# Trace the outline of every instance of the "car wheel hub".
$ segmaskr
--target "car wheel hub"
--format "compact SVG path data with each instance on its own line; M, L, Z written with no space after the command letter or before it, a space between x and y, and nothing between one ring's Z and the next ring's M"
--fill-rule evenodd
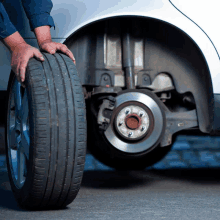
M115 108L112 114L111 120L110 124L104 134L107 139L113 147L123 152L130 153L139 153L147 150L156 144L162 133L164 125L164 120L161 108L153 98L143 92L138 92L134 91L121 94L116 97Z
M145 136L149 127L150 120L148 115L146 111L144 109L137 105L129 105L127 106L122 108L118 114L115 119L115 125L117 129L119 135L120 135L125 138L132 140Z

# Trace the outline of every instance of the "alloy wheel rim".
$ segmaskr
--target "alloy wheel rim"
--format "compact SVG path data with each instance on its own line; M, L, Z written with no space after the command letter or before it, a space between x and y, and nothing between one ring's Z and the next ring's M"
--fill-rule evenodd
M24 185L27 175L27 165L29 158L30 137L29 126L29 113L27 93L26 89L22 87L15 77L13 82L11 91L10 91L8 108L7 117L7 139L8 151L9 165L13 181L15 185L19 190Z

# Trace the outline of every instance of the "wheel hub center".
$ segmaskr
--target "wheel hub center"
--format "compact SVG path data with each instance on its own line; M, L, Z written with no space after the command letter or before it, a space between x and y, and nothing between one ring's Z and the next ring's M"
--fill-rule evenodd
M128 104L121 108L116 116L115 121L115 126L118 133L120 135L125 138L129 140L137 140L143 137L147 134L148 129L150 125L150 120L148 115L145 109L137 104L137 105L132 104Z
M125 120L126 125L129 129L133 130L137 129L140 125L141 120L139 118L137 115L132 114L128 116L127 116Z

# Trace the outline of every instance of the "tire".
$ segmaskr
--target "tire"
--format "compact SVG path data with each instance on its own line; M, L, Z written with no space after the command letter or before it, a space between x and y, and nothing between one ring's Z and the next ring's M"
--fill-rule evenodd
M164 124L161 135L155 144L149 149L139 153L129 153L123 152L117 149L111 145L105 136L103 131L100 131L99 127L97 123L97 117L89 110L89 106L93 105L97 101L93 100L87 103L88 109L87 108L88 131L88 148L92 155L98 160L104 164L117 170L142 170L158 162L164 158L171 149L172 145L167 146L161 148L160 143L165 131L166 124L165 115L165 111L164 106L156 95L150 92L145 90L144 92L150 96L154 99L161 110L163 117L163 124ZM125 90L120 93L124 93L129 90ZM139 90L140 92L143 91Z
M42 52L46 61L41 62L32 57L29 61L26 70L25 90L18 82L13 72L11 72L7 92L7 121L5 129L6 153L8 173L11 186L14 196L20 207L27 209L57 209L64 208L74 200L79 190L83 174L86 153L87 131L85 103L83 92L79 77L75 66L70 58L61 53L56 53L52 55L48 53ZM19 105L12 106L14 96L19 102L19 90L23 101L20 113L21 122L20 130L20 143L18 138L19 132L18 122L14 123L15 117L19 122ZM18 127L18 131L10 125L11 121ZM20 155L17 159L17 163L12 160L15 155ZM16 163L21 175L16 174ZM16 96L14 95L14 91L18 92ZM17 87L17 91L12 89Z

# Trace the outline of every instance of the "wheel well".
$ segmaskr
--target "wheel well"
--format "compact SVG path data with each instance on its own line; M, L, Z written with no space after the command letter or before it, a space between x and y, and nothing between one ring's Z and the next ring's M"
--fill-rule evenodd
M205 59L201 51L195 42L186 34L178 28L170 24L160 20L150 18L133 16L124 16L111 18L95 22L82 28L64 42L70 49L73 53L76 59L77 67L83 85L89 87L96 87L105 86L125 88L124 79L124 74L122 62L122 33L125 27L129 27L132 43L132 51L135 81L135 85L143 86L144 82L143 79L148 77L147 81L151 84L157 75L162 72L169 74L172 79L175 89L179 94L190 93L193 95L196 106L200 130L205 133L210 133L213 125L213 90L210 72Z

